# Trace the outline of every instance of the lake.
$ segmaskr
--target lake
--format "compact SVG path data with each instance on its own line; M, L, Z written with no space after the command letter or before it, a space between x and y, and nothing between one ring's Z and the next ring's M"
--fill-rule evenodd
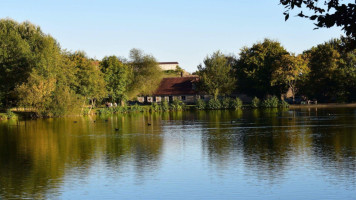
M266 110L217 111L195 111L145 114L141 113L118 115L103 117L95 116L13 121L0 121L0 199L18 199L22 198L37 199L262 199L356 199L356 108L305 108L285 110L270 109Z

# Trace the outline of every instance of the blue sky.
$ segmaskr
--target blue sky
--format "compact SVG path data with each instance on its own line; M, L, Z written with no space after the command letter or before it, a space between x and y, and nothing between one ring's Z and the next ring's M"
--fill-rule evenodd
M288 50L295 53L299 53L313 46L344 34L339 28L313 30L314 26L311 21L291 16L288 22L284 22L283 9L278 0L170 0L132 0L126 1L114 0L11 0L6 1L0 0L0 18L11 18L20 22L27 20L41 27L44 32L52 35L60 43L62 48L69 50L83 50L91 57L100 59L108 55L114 55L128 57L129 49L138 48L156 57L158 61L178 61L181 67L192 73L207 55L219 50L227 54L238 54L243 46L249 46L258 41L268 38L278 40Z

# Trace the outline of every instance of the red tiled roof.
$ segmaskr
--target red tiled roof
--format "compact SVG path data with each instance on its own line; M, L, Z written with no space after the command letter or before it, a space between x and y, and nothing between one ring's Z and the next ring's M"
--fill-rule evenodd
M163 78L161 82L160 83L159 87L154 94L155 95L193 95L197 94L197 91L193 89L193 83L198 81L198 77L176 77L172 78Z

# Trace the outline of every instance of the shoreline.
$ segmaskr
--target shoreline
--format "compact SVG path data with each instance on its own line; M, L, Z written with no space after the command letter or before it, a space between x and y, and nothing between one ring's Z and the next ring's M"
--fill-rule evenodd
M303 104L305 105L297 104L293 104L289 105L290 110L291 109L298 108L356 108L356 103L326 103L324 104Z
M312 108L356 108L356 103L327 103L323 104L302 104L304 105L298 104L292 104L286 109L291 109ZM30 117L32 111L27 111L16 108L13 108L12 111L18 116L35 119L38 118L43 118L41 117ZM75 114L71 114L63 116L59 116L62 117L85 116L91 116L100 115L98 112L99 109L93 109L93 110L90 115ZM147 112L151 112L145 109L142 111L127 111L123 113L130 114L128 113ZM6 113L0 113L0 121L5 120L6 118ZM241 110L254 109L265 109L263 108L246 108L250 106L244 105ZM190 108L184 110L178 110L180 111L189 111L196 110L189 106ZM171 110L167 111L154 111L157 112L172 112L179 111L177 110ZM216 109L219 110L230 110L228 109ZM51 117L42 117L45 118L53 118ZM202 111L204 110L200 110L198 111ZM208 111L209 109L205 110Z

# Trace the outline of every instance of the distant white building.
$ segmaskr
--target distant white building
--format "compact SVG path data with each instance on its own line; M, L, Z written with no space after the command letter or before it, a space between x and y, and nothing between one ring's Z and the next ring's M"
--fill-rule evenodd
M177 62L159 62L159 65L161 69L165 71L168 70L176 70L176 66L177 67L179 63Z

